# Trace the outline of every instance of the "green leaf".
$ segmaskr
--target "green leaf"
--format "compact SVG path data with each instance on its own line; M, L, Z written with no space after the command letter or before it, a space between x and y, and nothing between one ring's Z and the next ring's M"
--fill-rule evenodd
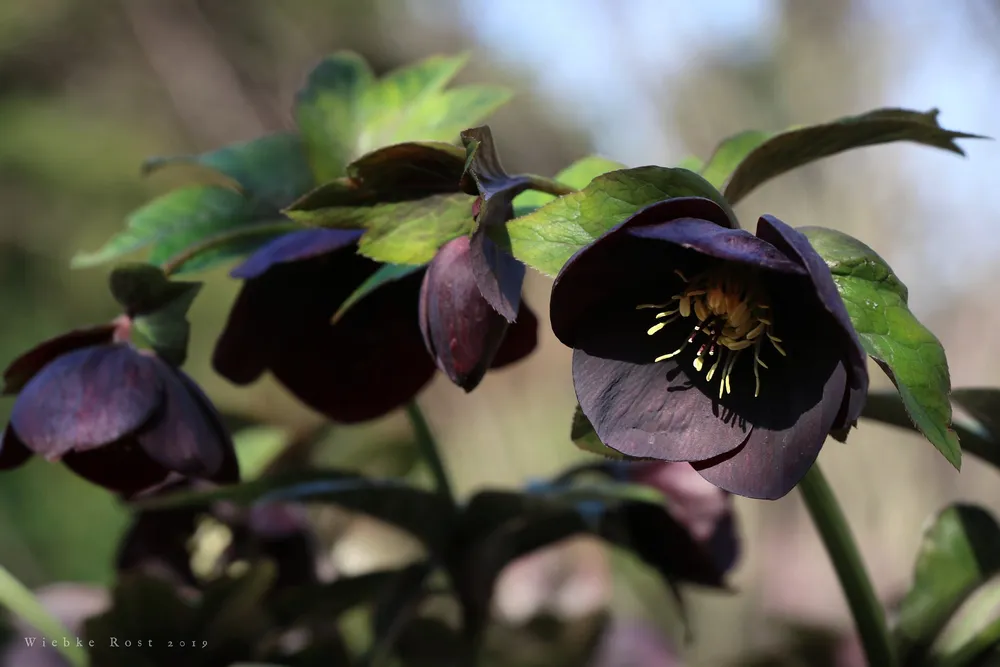
M895 108L883 108L855 116L844 117L830 122L812 126L795 127L779 133L753 131L743 132L723 141L709 160L702 174L717 187L727 181L723 193L733 206L761 184L782 174L814 161L856 148L900 141L908 141L938 148L963 155L963 151L954 141L960 138L987 138L982 136L943 129L937 122L938 110L924 112Z
M961 450L957 434L951 429L952 411L949 395L951 387L947 360L943 347L936 337L916 319L907 306L907 290L880 256L860 241L840 232L821 228L799 228L816 250L826 261L855 328L867 353L884 369L896 386L911 418L919 429L957 470L961 465Z
M314 185L313 177L307 162L301 137L297 133L284 132L264 136L250 141L233 144L217 150L196 155L157 157L146 160L142 167L144 173L150 173L166 166L181 164L197 165L222 174L238 185L249 199L279 209L287 205L306 192Z
M1000 414L1000 389L988 388L961 388L951 392L951 402L968 412L972 419L956 415L953 427L960 440L961 447L964 451L980 458L1000 469L1000 426L995 415ZM861 416L919 432L908 414L898 393L894 391L874 391L870 392Z
M191 303L202 287L202 283L171 281L160 268L149 264L131 263L116 267L109 276L109 284L112 295L130 317L150 314L168 306L178 299L185 299L187 304Z
M142 264L130 264L114 269L109 280L113 295L124 308L131 319L133 329L146 339L160 357L175 366L181 366L186 358L190 329L186 314L204 284L197 282L174 282L169 280L160 268Z
M161 264L185 249L209 237L239 229L271 223L279 217L277 213L263 214L252 202L239 192L220 186L193 186L175 190L155 199L130 215L125 230L115 235L101 248L95 252L77 254L70 265L75 268L86 268L109 262L145 248L150 248L149 263ZM239 236L231 245L218 247L185 265L185 270L205 269L212 265L248 253L268 239L267 234Z
M50 638L59 638L72 636L59 620L49 613L34 594L4 568L0 564L0 608L4 608L17 615L43 635ZM86 667L91 663L85 650L77 648L73 642L70 646L62 646L59 641L52 645L61 653L72 667Z
M135 506L140 509L156 510L187 506L201 506L224 500L246 506L258 500L328 503L337 505L347 510L363 513L396 526L420 539L432 550L440 550L445 546L453 526L454 510L449 500L444 496L412 487L398 480L366 478L351 472L319 469L278 474L211 491L182 492L136 501Z
M698 169L700 174L717 188L722 189L727 179L750 153L777 133L749 130L729 137L722 141L715 149L708 162Z
M349 52L340 52L327 58L314 69L296 101L296 119L304 140L313 172L318 182L328 182L345 175L348 164L359 156L391 144L413 141L455 141L462 129L475 125L510 98L503 89L486 86L472 86L447 90L443 89L467 61L467 56L447 57L435 56L392 72L379 80L360 56Z
M359 243L359 252L374 260L385 263L419 265L431 260L439 248L452 239L471 232L473 226L472 207L475 197L461 193L428 196L417 200L386 203L363 207L332 207L309 211L288 211L287 215L296 221L311 226L364 229L368 230Z
M332 324L338 322L348 310L359 301L385 284L401 279L423 269L425 265L412 265L384 264L377 270L346 298L331 319Z
M491 235L495 242L527 265L549 276L554 276L572 255L644 207L662 200L675 197L696 196L712 199L725 209L732 219L736 219L724 197L709 183L700 176L685 169L657 167L640 167L613 171L596 177L583 190L562 197L521 218L514 219Z
M574 412L571 428L571 438L575 445L582 450L616 460L623 460L627 458L625 455L603 444L598 437L592 424L583 412L581 407L577 405Z
M609 172L626 168L623 164L597 156L588 156L576 161L558 173L553 179L559 182L577 189L581 189L585 187L596 177ZM555 199L554 195L534 190L530 190L517 196L513 202L516 217L520 217L528 214Z
M901 604L896 632L904 654L903 664L912 664L909 660L926 652L961 605L993 576L1000 573L1000 527L992 516L982 508L963 504L955 504L942 511L925 532L917 557L913 583Z

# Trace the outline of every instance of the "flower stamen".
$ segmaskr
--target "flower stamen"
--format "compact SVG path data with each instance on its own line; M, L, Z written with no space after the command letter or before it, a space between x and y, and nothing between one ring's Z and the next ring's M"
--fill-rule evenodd
M696 372L706 371L706 380L710 382L717 378L719 383L719 398L732 393L732 375L738 358L743 350L753 348L754 396L759 397L761 386L760 368L769 369L768 365L760 357L765 339L781 356L788 356L781 344L782 340L774 335L771 307L752 270L730 266L717 266L690 279L678 270L673 271L685 284L683 290L671 297L670 303L677 303L676 307L658 312L654 318L661 321L647 329L647 335L656 334L678 319L694 316L697 321L691 332L679 348L670 353L657 357L654 362L664 361L680 354L701 335L705 339L695 353L692 364ZM643 304L636 309L667 308L668 304L659 305ZM712 364L705 364L708 357L714 357Z

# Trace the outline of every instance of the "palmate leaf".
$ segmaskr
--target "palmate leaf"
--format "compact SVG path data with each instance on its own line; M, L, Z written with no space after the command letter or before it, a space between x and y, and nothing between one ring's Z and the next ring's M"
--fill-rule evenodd
M958 436L951 427L952 409L949 397L951 387L947 360L942 344L910 311L907 304L907 290L880 256L860 241L840 232L822 228L799 228L830 268L836 285L865 350L886 372L893 381L912 420L929 441L958 469L961 464L961 450Z
M349 163L367 153L392 144L417 141L455 141L462 130L477 124L509 99L507 90L491 86L470 86L445 90L446 86L468 60L466 55L451 57L435 56L392 72L378 80L364 60L356 54L344 51L329 56L314 69L296 101L295 115L315 177L321 184L345 175Z
M289 230L279 225L285 218L280 211L320 185L355 175L348 168L356 160L364 170L364 156L386 146L409 142L454 142L462 129L477 124L509 98L507 91L487 85L444 89L465 63L467 56L435 56L394 71L378 80L360 55L342 51L325 59L313 70L296 99L295 111L299 131L276 133L198 155L151 158L142 168L147 173L172 165L191 165L217 172L231 184L188 186L161 196L130 215L124 229L96 251L80 253L72 260L72 266L79 269L109 262L143 249L150 249L149 262L163 266L194 247L197 255L172 268L175 274L203 270L244 255Z

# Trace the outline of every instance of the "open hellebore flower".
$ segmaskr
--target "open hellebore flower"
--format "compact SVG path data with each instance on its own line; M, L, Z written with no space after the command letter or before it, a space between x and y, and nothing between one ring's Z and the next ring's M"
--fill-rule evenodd
M495 368L522 358L534 348L538 322L527 307L522 308L517 323L508 328L482 312L466 278L461 239L445 246L428 267L382 285L349 308L336 322L330 321L341 305L381 265L356 253L362 230L316 229L290 233L263 247L233 271L231 276L246 280L215 350L213 365L220 374L238 384L250 384L268 370L302 402L337 422L354 423L374 419L410 401L433 377L436 361L452 380L470 391L489 367Z
M647 207L573 256L557 276L551 298L551 322L557 338L574 349L573 365L574 385L582 409L604 444L631 457L689 462L709 481L735 494L772 499L786 495L812 466L828 433L856 423L869 386L865 355L826 265L803 235L770 215L759 219L756 236L734 226L719 206L704 198L676 198Z
M51 461L61 460L67 467L91 482L129 496L178 476L229 483L238 481L239 473L232 442L211 402L188 376L149 352L137 350L127 342L129 321L124 317L113 324L72 332L45 342L19 357L6 369L4 394L19 393L0 445L0 469L16 467L36 453Z

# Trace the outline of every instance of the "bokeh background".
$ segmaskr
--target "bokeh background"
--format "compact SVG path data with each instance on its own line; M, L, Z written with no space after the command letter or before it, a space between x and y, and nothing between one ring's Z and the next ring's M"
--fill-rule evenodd
M138 164L149 155L198 152L291 126L291 99L308 71L325 53L355 49L382 72L431 54L471 50L473 59L457 80L507 84L517 96L490 121L508 170L553 174L574 159L594 152L630 165L674 165L689 154L705 158L719 139L739 131L820 122L882 106L941 107L944 127L1000 137L1000 2L943 3L926 0L448 0L3 0L0 14L0 365L44 337L115 316L104 269L70 270L69 259L78 250L93 250L122 225L126 213L184 178L173 172L140 178ZM736 210L746 225L767 211L795 225L826 225L861 237L886 258L910 289L911 308L946 344L954 386L1000 385L1000 358L995 354L1000 210L1000 148L994 142L966 141L968 158L906 144L864 149L823 161L775 180L748 197ZM574 400L568 352L543 323L541 345L529 362L490 375L471 396L438 379L421 399L462 495L480 487L521 484L583 458L567 438ZM780 643L784 619L849 630L850 624L837 584L796 492L778 502L736 502L746 551L734 578L737 595L692 593L694 642L687 649L691 664L715 664ZM906 588L923 521L951 498L974 500L1000 511L996 472L967 456L960 476L925 441L887 427L864 422L846 445L831 441L820 456L852 523L880 592L889 603ZM56 581L110 582L113 548L127 517L105 493L43 462L0 477L0 562L33 587ZM517 624L544 608L572 616L610 603L621 619L644 618L677 641L676 623L661 590L633 566L585 541L578 541L503 579L498 597L499 615ZM203 276L208 284L193 308L194 339L187 368L223 410L282 428L280 438L308 432L321 422L270 381L239 390L212 373L208 359L237 286L221 269ZM317 455L324 461L394 474L411 471L406 421L397 414L371 426L331 429ZM353 572L407 556L412 547L375 524L355 519L335 522L329 568ZM549 280L532 274L525 299L545 314ZM5 418L13 401L2 401L0 418ZM889 386L873 366L876 386Z

